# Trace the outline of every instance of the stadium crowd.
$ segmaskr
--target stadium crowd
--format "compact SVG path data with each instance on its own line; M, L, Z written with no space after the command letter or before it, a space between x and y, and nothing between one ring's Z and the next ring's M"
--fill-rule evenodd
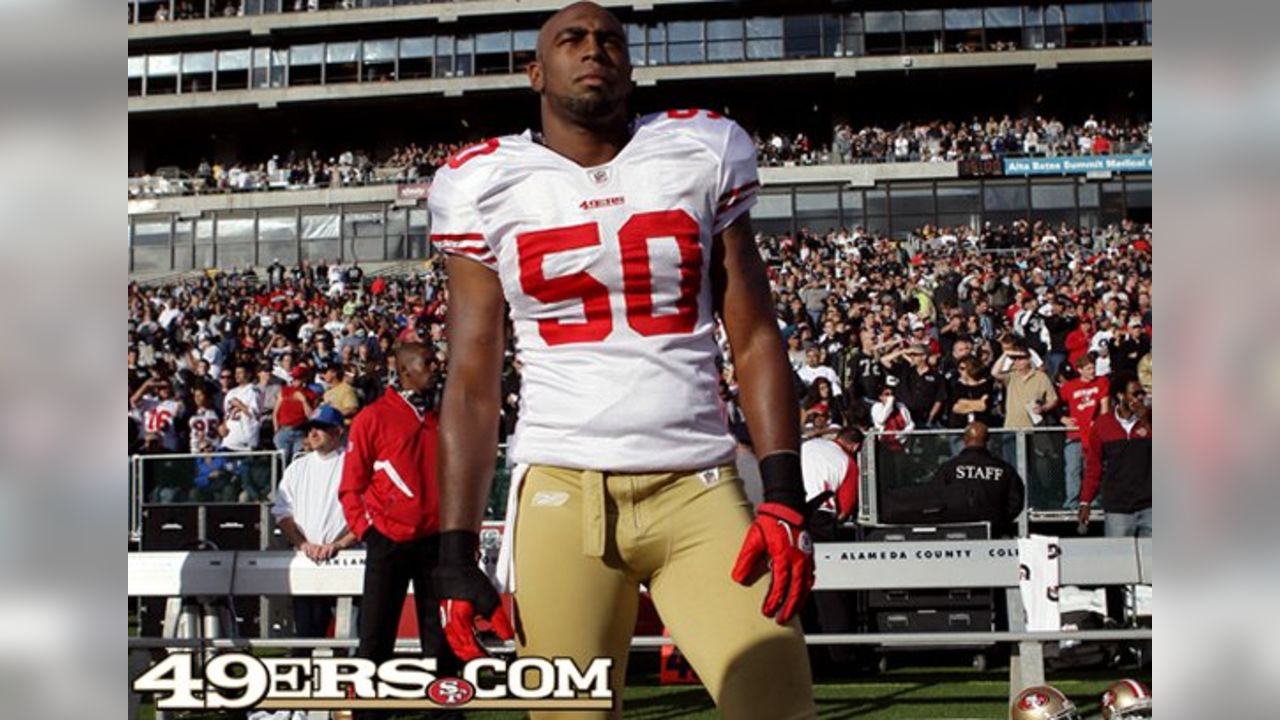
M763 165L809 165L878 162L936 162L969 159L991 160L1005 156L1073 156L1152 152L1152 124L1099 121L1093 114L1081 123L1068 125L1058 118L1032 117L1012 117L1007 114L999 118L990 115L985 121L975 116L967 122L936 120L903 123L892 129L871 126L856 130L846 123L834 126L832 143L819 147L803 134L791 136L785 134L755 135L758 155Z
M1090 230L1020 221L1007 227L921 228L903 241L877 236L856 228L759 237L774 289L778 318L803 403L799 411L807 438L830 435L850 426L892 433L922 428L961 428L976 418L995 428L1063 425L1082 435L1092 415L1078 405L1105 395L1105 378L1138 378L1148 398L1151 391L1151 226L1132 223ZM448 303L443 262L436 255L413 274L366 276L359 263L306 262L290 268L274 261L268 268L208 272L198 277L152 287L131 283L128 290L129 447L131 453L238 451L276 448L289 457L303 448L300 427L321 403L335 407L348 419L395 382L394 344L415 339L432 345L442 363L448 352L443 326ZM511 432L519 409L519 363L511 352L504 376L502 433ZM722 391L731 427L746 441L729 350L725 346Z
M394 149L388 156L374 160L364 150L344 149L327 158L314 150L307 154L287 153L283 158L277 154L262 162L225 164L203 160L192 172L165 172L134 174L129 183L129 198L165 195L220 192L240 192L327 187L344 187L396 182L411 182L428 178L450 155L463 147L461 143L440 143L423 146L412 143Z
M969 159L989 160L1009 156L1070 156L1152 152L1152 124L1100 121L1092 115L1078 125L1043 117L1013 117L1007 114L1001 117L973 118L966 122L937 120L903 123L890 130L871 125L855 131L848 123L834 126L831 141L820 145L804 134L754 134L760 164L771 166L898 162L936 162ZM211 163L204 159L192 170L134 174L129 185L130 198L179 194L354 186L428 179L463 142L400 146L381 158L360 149L344 148L332 154L289 152L256 162Z

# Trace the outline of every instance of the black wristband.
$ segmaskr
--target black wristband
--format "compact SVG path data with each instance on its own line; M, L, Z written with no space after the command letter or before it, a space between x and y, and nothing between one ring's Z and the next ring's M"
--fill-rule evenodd
M477 563L479 556L479 535L475 532L463 530L455 530L439 533L439 559L441 565L464 565Z
M805 492L803 482L800 457L797 453L784 451L774 453L762 459L759 463L765 501L779 503L803 513L805 505Z

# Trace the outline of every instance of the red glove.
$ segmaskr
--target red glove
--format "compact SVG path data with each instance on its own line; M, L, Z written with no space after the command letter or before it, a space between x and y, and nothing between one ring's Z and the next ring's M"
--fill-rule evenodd
M440 612L443 631L446 640L456 656L464 662L490 655L480 644L475 625L476 617L485 618L483 614L477 615L475 606L469 600L451 599L441 599L440 604ZM505 609L499 600L497 607L487 617L493 632L502 640L511 640L514 636L514 630Z
M814 584L813 544L806 527L806 519L799 511L780 503L764 502L757 509L757 515L748 532L732 572L733 580L745 586L762 559L766 560L771 575L769 589L762 608L763 615L775 618L779 624L785 624L797 613Z
M440 564L434 569L432 578L436 593L440 598L440 616L444 636L456 656L464 662L489 655L479 642L475 625L475 618L487 619L494 633L503 640L514 639L514 629L498 594L489 579L478 566L478 534L461 531L452 531L441 534L440 551Z

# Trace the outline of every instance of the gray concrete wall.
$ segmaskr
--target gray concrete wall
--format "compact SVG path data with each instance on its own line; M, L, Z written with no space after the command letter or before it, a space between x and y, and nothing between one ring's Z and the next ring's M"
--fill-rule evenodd
M216 18L159 23L143 23L128 25L128 41L141 43L150 40L215 35L267 35L273 32L313 28L330 28L344 25L422 21L455 22L461 18L519 14L549 14L565 6L564 0L462 0L458 2L415 5L398 7L274 14L244 17ZM659 6L672 6L711 3L721 0L596 0L600 5L611 8L649 10Z
M1152 62L1152 46L1088 48L977 53L806 59L639 67L635 71L636 82L642 86L687 80L808 75L816 76L853 77L860 73L994 67L1032 67L1038 70L1054 69L1060 65L1126 62ZM128 112L134 113L242 106L272 107L293 102L335 101L349 99L428 95L461 96L467 93L527 89L529 80L522 74L499 75L398 81L386 83L357 83L138 97L128 98Z

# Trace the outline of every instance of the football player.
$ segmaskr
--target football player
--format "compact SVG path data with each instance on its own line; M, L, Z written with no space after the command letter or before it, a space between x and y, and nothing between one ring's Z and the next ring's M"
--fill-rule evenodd
M632 81L626 34L616 17L592 3L576 3L555 14L542 28L528 78L541 99L541 132L500 137L461 151L434 178L430 199L432 241L449 256L449 360L440 434L441 564L434 575L449 642L464 659L481 656L472 621L485 616L503 637L513 629L494 588L477 565L478 532L492 477L498 427L505 313L509 310L522 369L521 409L509 451L516 462L500 573L513 593L517 649L521 655L573 657L582 667L593 657L612 656L614 692L621 692L641 583L646 585L663 620L725 717L780 720L815 716L807 654L796 616L814 580L799 454L798 408L765 274L747 214L759 188L753 140L735 123L712 110L669 110L628 121ZM718 317L727 331L764 486L764 501L753 513L734 466L736 446L721 409L715 333Z

